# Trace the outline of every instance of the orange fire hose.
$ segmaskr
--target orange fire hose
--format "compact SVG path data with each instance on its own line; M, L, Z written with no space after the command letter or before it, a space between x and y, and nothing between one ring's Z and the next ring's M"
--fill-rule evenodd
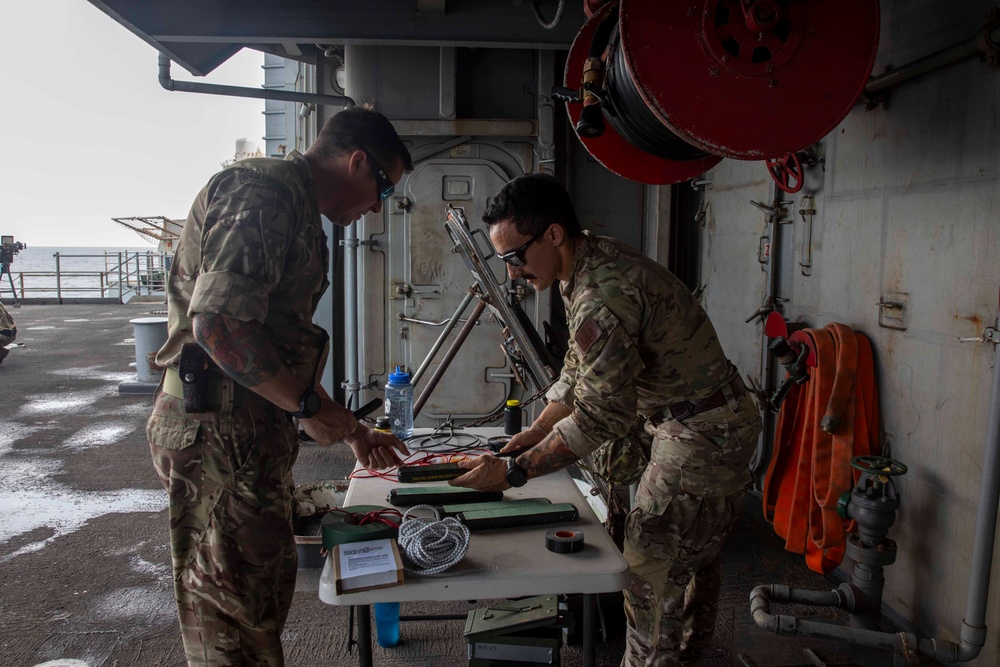
M821 329L804 329L815 348L817 363L804 384L792 388L780 409L775 436L774 449L764 482L763 493L764 515L773 525L776 533L786 540L786 550L804 554L809 568L824 574L833 570L844 558L846 534L854 527L837 514L837 502L841 494L851 489L861 474L849 466L852 456L877 454L879 450L878 401L871 344L867 337L842 324L832 323Z

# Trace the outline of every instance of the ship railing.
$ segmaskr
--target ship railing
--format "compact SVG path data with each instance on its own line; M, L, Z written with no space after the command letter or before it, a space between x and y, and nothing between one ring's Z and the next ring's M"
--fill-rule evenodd
M10 297L11 281L18 301L28 303L67 303L92 301L126 303L134 298L165 296L165 282L172 258L170 253L150 251L110 251L100 254L74 254L57 252L53 254L54 266L52 271L11 271L9 279L5 274L0 281L0 298ZM90 269L98 259L102 260L104 269Z

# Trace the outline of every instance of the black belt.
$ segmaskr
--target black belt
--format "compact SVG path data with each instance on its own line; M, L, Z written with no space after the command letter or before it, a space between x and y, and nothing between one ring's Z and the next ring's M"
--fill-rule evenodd
M707 398L690 401L683 401L670 405L654 414L650 419L656 426L666 419L680 420L728 404L728 399L725 389L729 386L733 398L738 401L747 392L741 377L738 374L735 378Z
M234 381L232 403L236 405L251 407L274 408L274 405L258 394ZM164 381L161 389L169 395L183 399L183 385L176 368L167 367L164 372ZM208 405L218 406L222 405L222 387L223 379L221 375L213 373L209 375L208 390Z

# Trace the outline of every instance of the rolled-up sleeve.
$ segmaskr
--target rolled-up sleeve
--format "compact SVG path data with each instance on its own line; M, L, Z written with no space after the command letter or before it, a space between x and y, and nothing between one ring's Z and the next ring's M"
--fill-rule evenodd
M618 318L600 301L588 300L583 306L588 311L573 320L579 323L570 344L576 355L575 379L571 414L553 427L574 454L587 456L607 441L621 437L628 433L636 413L636 379L643 367L637 348L637 332L628 332Z
M571 344L564 357L562 369L559 376L546 393L545 397L548 402L558 402L572 409L574 405L574 396L578 363L577 357L574 349Z
M201 274L196 281L188 314L191 319L197 314L221 314L238 320L263 322L267 313L267 293L256 281L249 277L237 273L227 272L211 272Z
M268 296L280 281L289 245L290 227L293 217L290 212L274 206L283 203L269 189L266 204L256 201L264 198L252 188L236 188L230 192L216 192L212 200L203 232L201 261L188 312L190 318L198 314L220 314L243 321L264 321L267 314Z

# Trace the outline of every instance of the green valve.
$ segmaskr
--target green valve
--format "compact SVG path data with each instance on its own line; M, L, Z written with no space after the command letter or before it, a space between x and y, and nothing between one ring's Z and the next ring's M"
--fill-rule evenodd
M837 512L840 517L849 520L847 508L851 501L852 492L848 491L841 494L837 503Z

